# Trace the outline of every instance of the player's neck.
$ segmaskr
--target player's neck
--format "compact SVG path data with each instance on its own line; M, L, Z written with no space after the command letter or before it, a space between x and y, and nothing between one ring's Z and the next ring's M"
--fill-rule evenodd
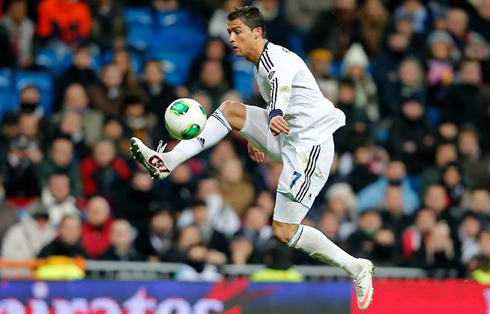
M265 45L266 45L267 39L265 38L261 38L254 47L250 54L245 58L256 66L257 66L261 55Z

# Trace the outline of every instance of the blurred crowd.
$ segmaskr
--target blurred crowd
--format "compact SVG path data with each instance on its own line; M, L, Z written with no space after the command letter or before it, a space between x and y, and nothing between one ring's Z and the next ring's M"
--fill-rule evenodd
M179 166L166 181L153 181L129 154L129 137L136 136L155 148L160 138L169 143L168 150L176 144L164 127L163 114L166 106L179 97L198 99L210 115L225 99L266 107L253 81L253 67L234 57L227 42L226 20L229 9L249 3L260 8L266 20L267 38L298 53L309 65L324 95L346 114L348 124L335 133L336 154L330 177L304 222L315 226L352 255L371 259L378 266L421 267L431 272L442 271L445 276L472 276L483 281L490 272L490 0L406 0L400 1L378 0L223 0L201 1L171 0L1 0L0 39L0 115L0 222L1 258L25 260L56 255L104 260L182 262L188 266L178 275L183 279L216 279L222 264L263 264L283 269L318 263L304 254L280 249L272 237L271 222L276 188L282 165L270 160L255 165L248 157L245 140L233 134L210 150ZM151 40L143 42L149 28ZM190 59L178 59L189 51ZM14 87L4 87L10 79Z

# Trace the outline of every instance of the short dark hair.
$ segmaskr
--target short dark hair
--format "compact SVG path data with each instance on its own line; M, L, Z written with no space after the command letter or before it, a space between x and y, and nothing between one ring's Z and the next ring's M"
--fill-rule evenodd
M246 25L252 30L256 28L262 28L262 36L265 37L266 35L266 31L265 20L262 14L258 8L253 6L244 6L242 7L234 8L229 12L228 17L228 21L232 21L236 19L241 19L245 25Z

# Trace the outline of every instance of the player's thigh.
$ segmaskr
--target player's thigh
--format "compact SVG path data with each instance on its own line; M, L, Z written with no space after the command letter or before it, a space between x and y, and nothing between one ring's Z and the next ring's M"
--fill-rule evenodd
M240 134L246 138L253 145L271 158L275 160L281 161L280 136L274 137L269 130L268 115L267 110L254 106L246 105L246 116L244 126L240 132Z
M310 209L316 197L325 184L328 178L334 155L334 149L333 136L329 140L319 145L307 147L288 145L282 147L283 169L278 184L278 192L283 194L304 207Z

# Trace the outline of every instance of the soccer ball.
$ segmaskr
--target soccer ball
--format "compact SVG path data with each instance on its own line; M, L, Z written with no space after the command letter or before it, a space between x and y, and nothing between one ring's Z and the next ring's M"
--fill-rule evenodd
M182 98L171 103L166 110L165 115L165 125L170 134L174 137L181 140L188 140L196 137L201 133L205 126L207 119L206 111L200 103L192 99Z

